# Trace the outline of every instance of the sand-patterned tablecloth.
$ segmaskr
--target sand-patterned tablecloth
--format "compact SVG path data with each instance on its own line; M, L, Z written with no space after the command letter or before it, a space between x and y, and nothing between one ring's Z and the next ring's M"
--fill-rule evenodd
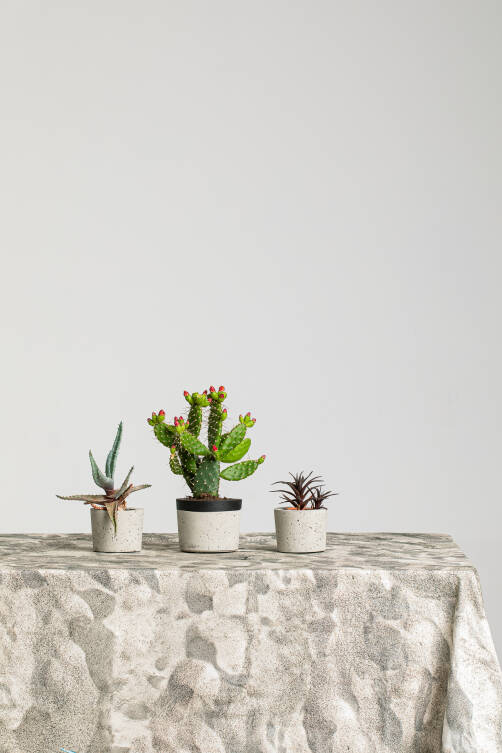
M502 680L474 567L449 536L418 534L329 534L325 553L293 556L275 552L275 538L269 534L245 534L238 552L220 555L180 554L176 535L146 534L143 553L128 555L93 554L88 535L0 535L0 753L53 753L63 746L80 753L502 753Z

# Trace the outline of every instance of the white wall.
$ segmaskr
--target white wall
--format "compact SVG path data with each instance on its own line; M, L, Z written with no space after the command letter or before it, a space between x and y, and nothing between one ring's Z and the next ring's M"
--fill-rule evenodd
M126 421L120 472L134 462L137 482L152 482L153 490L143 493L147 531L175 529L174 497L184 488L167 470L168 452L154 442L145 420L152 409L180 413L185 405L181 392L224 383L231 414L251 410L258 420L254 433L255 454L267 453L267 463L238 489L245 499L244 530L271 530L273 501L268 484L291 470L316 468L339 493L330 510L332 530L450 531L479 566L495 640L502 649L500 467L502 405L501 312L501 56L502 7L499 2L329 2L264 0L208 2L11 0L0 9L2 273L0 279L2 334L1 447L3 500L0 531L87 531L88 508L57 501L53 494L92 490L87 455L90 446L102 460L121 417Z

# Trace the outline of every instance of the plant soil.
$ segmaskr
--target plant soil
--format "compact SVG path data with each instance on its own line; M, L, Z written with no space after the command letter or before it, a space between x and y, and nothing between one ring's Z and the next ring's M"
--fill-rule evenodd
M233 498L215 496L206 493L195 496L188 496L181 498L184 501L204 501L208 500L225 501Z

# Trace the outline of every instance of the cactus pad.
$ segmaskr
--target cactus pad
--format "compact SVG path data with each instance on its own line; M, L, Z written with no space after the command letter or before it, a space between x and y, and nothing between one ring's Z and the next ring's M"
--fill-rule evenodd
M219 482L219 474L220 464L216 459L207 457L202 460L195 474L194 486L193 490L194 496L200 496L204 495L213 496L218 496Z
M220 477L232 481L237 481L252 475L263 461L263 457L257 460L249 460L229 466L220 472Z
M176 449L172 447L171 452L170 460L169 462L171 470L175 475L182 475L183 471L179 460L176 454Z
M168 447L172 446L176 432L175 427L164 423L158 423L154 425L154 433L157 439L164 445Z
M199 404L194 403L191 407L188 416L188 430L194 437L198 437L200 433L202 424L202 409Z
M222 420L222 411L221 404L217 401L213 401L210 406L208 425L208 445L211 446L215 445L218 446L221 438Z
M240 442L234 447L227 452L220 452L220 459L224 462L229 463L233 463L240 460L246 454L249 449L251 442L251 438L247 438ZM222 449L224 444L222 443Z
M188 452L193 455L203 456L210 455L210 450L206 446L190 433L187 431L180 434L180 442L184 449Z
M242 442L246 433L246 427L243 423L239 423L227 434L225 440L221 443L220 450L222 454L226 454L228 452L233 449Z

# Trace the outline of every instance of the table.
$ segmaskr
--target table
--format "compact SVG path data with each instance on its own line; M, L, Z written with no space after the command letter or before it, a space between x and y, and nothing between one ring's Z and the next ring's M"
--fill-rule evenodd
M63 746L80 753L438 753L502 753L502 682L475 569L449 536L418 534L330 534L324 554L288 555L275 552L275 538L269 534L244 535L239 552L215 555L183 554L178 551L176 535L145 534L143 553L114 555L92 553L88 535L0 535L0 753L51 753Z

